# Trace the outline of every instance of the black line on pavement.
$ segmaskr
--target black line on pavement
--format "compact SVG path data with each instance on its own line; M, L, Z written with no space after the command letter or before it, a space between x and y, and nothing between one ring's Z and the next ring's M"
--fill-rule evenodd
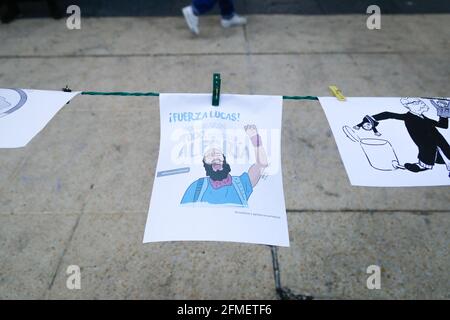
M439 209L435 210L434 209L430 210L424 209L425 210L409 209L347 209L342 209L286 209L286 213L362 213L366 214L383 213L390 213L388 214L397 213L406 213L418 215L430 215L435 213L439 214L442 213L446 213L450 214L450 210L443 210Z
M317 55L382 55L420 54L441 54L445 52L445 50L440 52L418 51L358 51L354 52L340 51L326 51L322 52L318 51L306 52L258 52L250 53L246 52L224 53L176 53L145 53L123 54L89 54L79 55L75 54L57 55L0 55L0 59L55 59L88 58L140 58L151 57L155 58L162 57L193 57L216 56L245 56L249 55L258 56L294 56Z
M277 295L278 295L279 299L284 300L311 300L315 298L307 295L293 293L291 289L282 286L281 282L281 278L278 259L277 246L270 246L271 250L273 268L275 285Z
M50 284L49 284L47 293L49 294L51 289L52 289L54 282L61 268L62 262L70 244L71 243L76 230L79 224L81 218L83 214L83 210L78 216L76 221L71 231L71 233L69 237L62 253L58 261L58 263L54 273L51 280Z

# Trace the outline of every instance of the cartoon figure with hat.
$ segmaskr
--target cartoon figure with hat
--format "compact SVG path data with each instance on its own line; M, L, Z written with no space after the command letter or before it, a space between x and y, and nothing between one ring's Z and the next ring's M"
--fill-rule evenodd
M404 168L412 172L421 172L432 169L435 164L446 164L448 172L450 169L450 145L437 129L438 128L448 129L448 119L450 115L449 108L450 101L446 99L430 99L431 104L437 109L438 121L428 118L423 114L429 110L428 106L421 98L401 98L400 102L409 111L405 113L384 112L371 116L367 115L363 118L362 122L352 128L358 130L361 128L368 131L372 130L377 137L381 135L376 128L381 121L391 119L403 121L406 128L411 138L418 148L418 161L415 163L405 163Z

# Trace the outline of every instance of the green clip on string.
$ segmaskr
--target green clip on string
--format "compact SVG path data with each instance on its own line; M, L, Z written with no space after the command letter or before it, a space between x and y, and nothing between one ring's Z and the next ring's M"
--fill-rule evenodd
M96 95L109 96L107 95L116 96L159 96L159 93L151 92L102 92L88 91L84 91L80 93L83 95ZM282 98L285 100L318 100L318 97L314 96L283 96Z
M219 106L220 95L221 83L221 78L219 73L215 73L213 76L213 82L212 101L212 106Z

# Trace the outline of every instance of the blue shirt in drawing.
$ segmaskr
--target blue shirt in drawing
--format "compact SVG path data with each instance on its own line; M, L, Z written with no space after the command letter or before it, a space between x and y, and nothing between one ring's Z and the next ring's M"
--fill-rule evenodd
M186 191L181 201L181 204L200 202L212 204L228 204L240 206L247 206L249 197L252 193L253 189L248 173L246 172L239 176L231 176L231 184L225 185L218 188L213 186L210 177L204 177L193 182Z

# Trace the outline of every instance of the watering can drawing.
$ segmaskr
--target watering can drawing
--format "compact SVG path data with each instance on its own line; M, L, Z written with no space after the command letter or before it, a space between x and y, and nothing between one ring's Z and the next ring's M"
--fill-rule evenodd
M345 135L352 141L359 144L367 159L369 163L374 169L382 171L393 171L399 169L405 169L404 166L400 165L399 161L394 149L389 141L384 139L366 138L360 138L351 127L345 126L342 128Z

